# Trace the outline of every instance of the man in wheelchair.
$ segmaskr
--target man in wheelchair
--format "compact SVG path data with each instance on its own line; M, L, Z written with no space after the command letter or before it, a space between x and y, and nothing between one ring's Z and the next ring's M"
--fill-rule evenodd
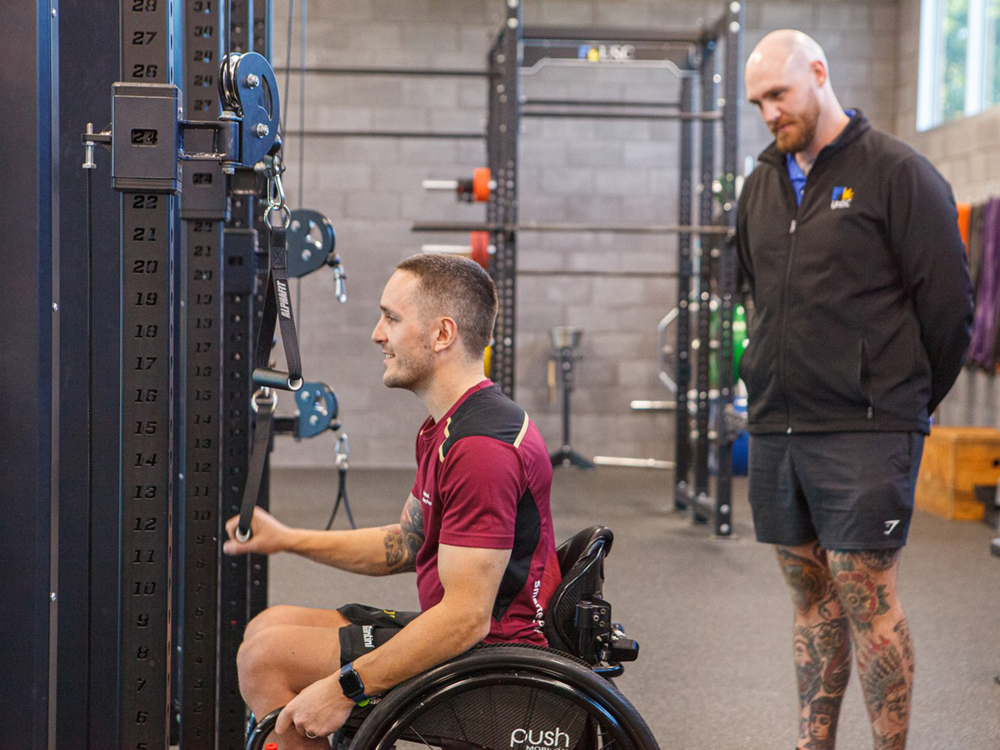
M416 571L421 613L409 613L351 604L332 610L282 606L269 608L248 624L238 656L239 684L246 703L258 718L283 706L274 728L285 748L329 748L326 737L340 728L357 705L484 642L548 645L543 630L546 608L561 579L549 504L552 468L544 440L526 413L483 376L483 352L491 337L498 306L494 282L478 264L455 256L417 255L402 262L387 283L381 299L381 316L371 338L384 354L384 385L414 391L430 412L416 439L417 475L397 525L348 531L320 531L290 528L262 510L255 510L248 543L235 540L238 517L227 522L226 554L292 552L341 569L373 576ZM596 612L594 626L610 627Z

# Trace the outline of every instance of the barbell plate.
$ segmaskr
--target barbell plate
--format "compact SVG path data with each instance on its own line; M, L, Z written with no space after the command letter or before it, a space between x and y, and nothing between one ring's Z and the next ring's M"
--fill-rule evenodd
M475 168L473 176L473 195L476 201L481 202L485 202L489 200L490 196L490 192L491 173L490 168Z
M471 259L485 269L488 269L489 257L489 247L490 237L488 232L481 231L470 233Z

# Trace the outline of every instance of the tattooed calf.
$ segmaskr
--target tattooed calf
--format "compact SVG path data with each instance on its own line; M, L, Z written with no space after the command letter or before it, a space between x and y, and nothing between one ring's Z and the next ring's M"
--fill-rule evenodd
M904 750L906 743L906 732L902 732L894 735L880 735L876 733L875 738L875 750Z
M812 627L796 627L794 637L795 659L800 695L800 706L811 704L821 690L832 696L841 696L849 678L851 666L851 645L846 617Z
M805 746L811 750L832 750L835 746L837 720L839 715L840 705L840 699L821 697L814 700L810 705L810 714L808 722L808 735L809 741Z
M894 626L893 630L898 636L898 640L904 661L909 665L908 669L910 673L914 673L914 655L911 637L905 617Z
M898 725L905 725L908 718L909 688L904 674L902 657L895 645L884 637L880 637L877 641L868 642L859 653L858 660L863 689L870 714L874 717L880 717L884 713L889 720Z

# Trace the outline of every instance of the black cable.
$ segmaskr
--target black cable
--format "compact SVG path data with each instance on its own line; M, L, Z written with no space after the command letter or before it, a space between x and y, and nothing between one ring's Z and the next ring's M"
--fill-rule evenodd
M351 529L357 528L348 500L346 488L346 481L347 469L341 466L339 469L338 494L331 515L324 529L330 531L342 502L347 515Z
M305 137L300 137L298 145L299 153L298 193L297 197L299 208L305 207L304 196L304 153ZM300 42L300 69L305 70L306 40L307 0L302 0L301 9L300 31L301 35ZM299 97L299 130L304 132L305 92L305 75L300 75ZM302 309L301 276L297 281L296 294L297 318L299 322L300 330L303 322ZM286 93L290 65L286 65Z
M300 208L304 206L304 166L305 126L305 74L300 72L299 99L299 127L301 134L299 144L299 168L298 199ZM301 37L300 42L300 70L304 72L306 64L306 36L307 6L308 0L302 0L300 28ZM288 74L286 70L286 82Z
M86 185L87 293L88 303L85 327L88 340L88 365L86 406L87 442L88 518L88 533L87 540L90 563L87 567L87 595L88 601L87 638L88 648L93 643L92 630L93 615L90 611L93 589L93 566L92 562L93 536L94 489L93 476L93 426L92 422L93 406L93 365L94 357L93 324L93 206L92 169L86 168ZM87 701L86 717L86 747L91 747L90 734L91 725L90 714L90 701ZM88 686L92 684L91 664L92 659L88 649L86 672Z
M223 4L223 39L224 45L223 56L228 55L231 51L231 37L230 33L231 29L232 10L231 5L232 0L227 0Z
M281 116L279 120L279 132L283 139L286 132L285 123L288 106L288 97L290 86L290 64L292 40L292 35L294 20L294 0L289 0L288 24L287 28L286 47L285 81L284 84L284 95L282 99L283 106L281 110Z

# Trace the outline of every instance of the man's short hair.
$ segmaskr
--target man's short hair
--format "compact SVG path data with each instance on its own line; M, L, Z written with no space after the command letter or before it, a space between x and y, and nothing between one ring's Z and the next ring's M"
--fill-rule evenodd
M491 341L498 308L498 299L494 281L478 263L460 256L443 254L416 254L398 264L397 269L415 275L419 280L424 303L433 315L444 315L455 320L466 350L472 357L481 357L485 348Z

